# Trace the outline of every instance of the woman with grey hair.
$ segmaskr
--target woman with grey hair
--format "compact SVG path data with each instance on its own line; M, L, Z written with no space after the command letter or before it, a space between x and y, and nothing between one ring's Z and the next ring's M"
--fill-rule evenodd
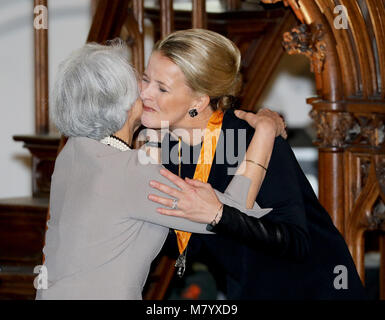
M255 192L253 171L245 170L236 177L224 193L216 192L209 185L203 193L190 187L191 192L195 192L196 204L185 211L199 214L203 217L199 224L179 217L163 216L156 212L157 204L147 199L151 189L148 181L155 179L169 186L173 185L160 174L161 165L153 163L144 149L135 150L131 149L132 135L140 123L141 111L136 74L128 62L127 49L121 42L107 46L88 44L76 51L60 65L53 91L51 117L61 133L70 138L56 160L51 186L50 203L50 216L44 250L45 260L48 276L48 288L37 290L37 299L141 299L141 295L152 261L160 251L170 228L199 233L210 233L205 229L209 222L215 223L224 205L232 206L248 214L259 216L269 211L256 205L251 209L245 209L246 195ZM250 148L249 157L269 156L271 150ZM181 188L186 189L187 183L174 175L164 172ZM272 127L276 131L275 123Z

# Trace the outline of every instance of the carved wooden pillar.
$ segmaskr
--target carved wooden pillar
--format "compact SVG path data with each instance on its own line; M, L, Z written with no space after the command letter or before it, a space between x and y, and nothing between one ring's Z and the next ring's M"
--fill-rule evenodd
M353 119L349 144L345 151L345 178L344 176L346 195L345 207L346 215L346 222L345 226L346 232L345 237L357 266L361 279L364 280L365 268L364 270L365 239L364 235L366 231L380 230L385 231L385 128L385 103L377 104L358 105L351 103L349 109L356 109L360 108L365 109L366 113L352 112L352 119ZM380 273L380 295L381 299L385 299L385 270L383 264L385 256L385 248L383 244L385 232L379 237L380 245L381 260ZM381 112L374 112L373 109L378 107L382 108Z
M348 113L339 111L332 111L319 108L321 103L317 100L309 102L313 105L313 110L309 113L315 123L317 130L317 139L314 143L318 146L319 152L319 161L318 165L319 171L319 200L332 217L334 224L344 236L345 230L345 192L343 175L344 171L344 148L351 122L351 118Z
M310 114L317 128L317 138L315 142L319 149L319 170L320 200L331 215L335 224L344 236L357 266L361 278L364 282L364 254L365 232L372 230L385 230L385 26L382 21L385 14L385 3L381 0L352 1L348 0L335 1L331 0L283 0L285 5L289 5L303 25L290 31L284 35L284 45L289 53L304 54L310 58L312 69L315 75L318 96L307 100L313 107ZM382 267L380 271L381 291L381 298L385 300L385 271L383 267L385 256L384 233L380 237L380 244ZM266 3L274 3L282 0L262 0Z
M342 234L344 231L344 190L341 175L343 171L343 148L348 126L347 122L349 118L344 111L344 105L338 102L341 98L340 74L338 70L339 66L338 59L336 62L335 44L331 37L325 35L330 31L323 20L317 16L310 18L309 10L306 16L310 25L303 24L284 34L283 39L283 45L289 54L301 54L307 56L311 63L311 71L315 73L317 93L320 97L308 99L308 103L312 103L313 109L311 115L317 127L317 139L315 143L319 149L319 197L320 201L332 217L335 224ZM311 6L311 10L316 10Z

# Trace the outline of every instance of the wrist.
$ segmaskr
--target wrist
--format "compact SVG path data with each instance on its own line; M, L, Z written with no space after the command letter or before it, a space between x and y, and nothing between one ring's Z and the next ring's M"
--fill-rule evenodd
M262 135L267 137L274 136L276 135L277 131L277 127L275 124L275 123L267 121L258 121L255 127L255 131L258 135Z
M223 204L221 203L213 220L216 226L219 223L222 217L223 211Z
M221 202L220 205L216 212L211 221L207 226L208 227L207 230L212 229L219 223L222 217L223 211L223 205Z

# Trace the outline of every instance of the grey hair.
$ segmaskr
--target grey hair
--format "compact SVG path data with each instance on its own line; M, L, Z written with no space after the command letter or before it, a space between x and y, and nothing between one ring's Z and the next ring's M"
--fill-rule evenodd
M64 61L60 64L52 93L52 102L49 115L60 132L67 137L81 136L99 140L114 133L122 128L127 119L128 111L136 100L139 94L136 72L128 61L128 49L122 40L115 40L108 46L92 43L87 44L75 51Z

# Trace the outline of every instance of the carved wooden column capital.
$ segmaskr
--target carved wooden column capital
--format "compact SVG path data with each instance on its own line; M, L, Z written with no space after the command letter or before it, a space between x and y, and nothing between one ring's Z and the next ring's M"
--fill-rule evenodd
M354 120L355 125L352 127L352 131L354 131L354 137L351 142L351 144L358 145L365 145L377 148L385 146L385 114L369 113L351 113Z
M383 115L372 113L354 113L339 111L332 111L318 110L313 107L313 110L309 113L314 122L317 132L317 137L315 144L320 147L346 147L347 145L364 146L368 146L376 148L381 148L385 146L385 120Z
M316 128L317 133L317 137L315 143L319 147L334 147L341 148L345 147L350 138L350 133L352 126L354 122L350 114L346 112L324 111L313 109L310 113L310 117L314 120L314 124Z

